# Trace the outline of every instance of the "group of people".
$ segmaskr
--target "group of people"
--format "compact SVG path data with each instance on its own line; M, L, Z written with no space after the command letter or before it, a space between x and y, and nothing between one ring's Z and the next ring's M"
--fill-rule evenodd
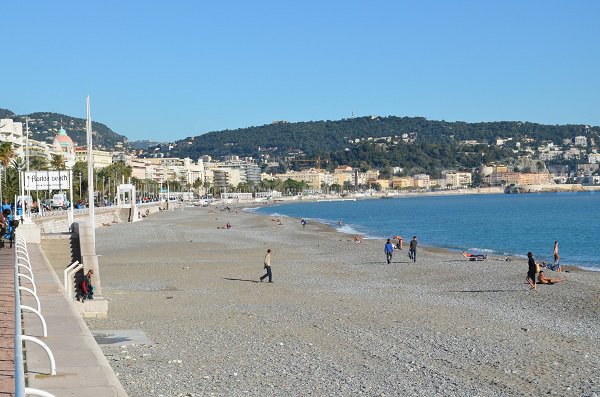
M554 245L553 254L554 264L545 264L543 261L541 265L535 262L532 251L527 253L528 261L528 270L526 278L531 290L536 290L536 273L537 275L537 283L542 284L554 284L567 280L563 277L558 277L554 278L545 276L544 271L540 269L542 266L554 271L561 272L562 270L559 262L560 258L558 245L558 241L554 241Z
M12 248L12 242L14 238L14 229L18 226L19 222L18 220L14 219L10 206L6 204L1 206L0 219L0 248L4 247L4 240L10 240Z
M402 239L398 238L398 242L395 247L391 241L392 240L388 238L384 246L384 252L386 256L386 260L389 265L392 261L393 253L395 249L402 249ZM409 258L416 262L417 254L417 238L415 234L409 244L409 250L408 254Z

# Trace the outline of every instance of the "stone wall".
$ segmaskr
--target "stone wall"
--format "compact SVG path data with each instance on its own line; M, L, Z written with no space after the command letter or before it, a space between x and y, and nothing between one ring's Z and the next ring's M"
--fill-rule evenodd
M31 220L40 228L40 233L44 234L51 233L63 233L69 231L68 216L68 211L54 211L54 213L41 217L35 217ZM101 207L95 209L95 225L97 228L115 223L122 223L128 221L127 217L122 215L123 210L118 207ZM141 217L154 213L159 211L160 203L151 203L149 204L138 205L138 211ZM74 222L85 222L89 220L88 209L83 210L75 210L74 215Z

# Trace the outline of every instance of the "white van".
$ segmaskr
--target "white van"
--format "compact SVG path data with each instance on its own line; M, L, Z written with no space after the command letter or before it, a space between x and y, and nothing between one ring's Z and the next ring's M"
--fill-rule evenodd
M50 207L53 209L59 208L66 209L67 207L67 197L66 193L58 193L53 195L52 199L50 201Z

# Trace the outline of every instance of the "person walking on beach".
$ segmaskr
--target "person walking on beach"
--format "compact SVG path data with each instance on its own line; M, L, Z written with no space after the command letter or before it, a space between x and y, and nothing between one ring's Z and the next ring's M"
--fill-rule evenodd
M536 267L535 258L534 260L532 252L527 253L528 261L528 271L526 279L530 286L531 291L532 290L536 290L536 282L535 277L537 268Z
M417 246L417 240L416 236L413 236L413 238L410 242L409 247L409 257L414 261L412 262L416 262Z
M388 264L390 264L392 260L392 256L393 254L394 248L389 238L387 241L385 245L384 246L384 251L386 255L386 259Z
M560 272L561 270L561 268L559 262L560 258L559 253L558 241L555 241L554 244L553 253L554 261L554 265L552 269L553 270Z
M264 268L267 272L262 276L260 278L261 283L266 277L268 277L268 281L269 283L273 283L272 279L271 260L271 249L267 249L266 256L265 254L264 261Z
M307 223L305 219L303 219L302 218L301 223L303 229L305 228L306 224Z

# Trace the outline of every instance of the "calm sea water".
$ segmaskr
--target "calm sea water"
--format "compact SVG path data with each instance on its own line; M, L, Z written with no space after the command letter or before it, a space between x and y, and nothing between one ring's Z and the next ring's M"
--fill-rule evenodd
M340 231L352 234L360 233L368 238L387 238L399 234L407 241L415 234L421 244L458 250L505 255L525 256L528 251L532 251L537 260L552 261L553 242L558 239L562 264L571 264L594 270L600 271L600 193L557 193L506 195L433 196L336 202L311 202L277 205L255 209L257 213L312 219L334 226ZM343 220L343 227L338 226L338 220Z

